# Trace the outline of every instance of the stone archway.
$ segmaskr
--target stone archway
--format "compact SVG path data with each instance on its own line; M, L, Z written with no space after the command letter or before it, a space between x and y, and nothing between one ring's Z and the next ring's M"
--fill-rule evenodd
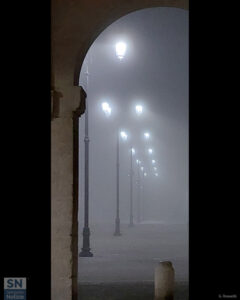
M173 7L177 8L188 9L188 0L123 0L119 1L109 0L100 1L90 0L66 0L62 1L52 0L52 70L51 83L53 107L51 127L51 240L51 298L54 300L63 300L77 299L76 270L77 263L76 248L78 236L77 232L74 232L73 228L77 228L76 208L73 185L75 177L73 173L74 169L73 161L74 140L73 129L73 112L79 107L84 107L84 94L78 86L78 82L81 66L85 56L90 46L99 34L109 25L121 17L131 12L141 9L152 7Z

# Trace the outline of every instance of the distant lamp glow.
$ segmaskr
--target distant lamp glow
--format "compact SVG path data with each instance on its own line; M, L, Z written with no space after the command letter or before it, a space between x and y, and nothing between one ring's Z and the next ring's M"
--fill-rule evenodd
M144 169L144 167L142 165L140 169L141 169L142 172Z
M145 178L147 175L147 173L145 171L144 174Z
M131 148L131 151L134 156L135 153L135 149L133 148Z
M111 114L111 108L107 102L103 102L102 105L102 109L106 116L110 116Z
M155 164L157 162L154 160L152 160L152 164Z
M141 162L137 159L136 162L138 164Z
M158 173L155 173L155 176L158 176Z
M149 154L152 154L153 152L153 151L150 147L148 150Z
M155 166L154 168L155 172L157 169Z
M118 42L115 47L116 52L116 56L121 60L124 58L126 51L127 46L126 43L122 42Z
M136 105L136 107L135 107L137 115L141 115L143 110L143 107L140 105Z
M146 139L149 139L150 135L147 131L145 134L144 132L144 135Z
M127 140L127 136L128 137L126 133L127 132L122 131L121 130L120 135L123 140Z

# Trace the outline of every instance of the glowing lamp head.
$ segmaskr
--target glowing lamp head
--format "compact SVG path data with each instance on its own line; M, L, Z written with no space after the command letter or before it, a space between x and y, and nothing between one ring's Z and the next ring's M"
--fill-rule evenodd
M143 109L142 105L136 105L135 109L137 114L137 115L141 115L143 110Z
M152 154L153 152L153 151L150 147L148 150L149 154Z
M155 176L158 177L158 173L155 173Z
M134 156L135 152L135 149L133 148L131 148L131 152Z
M126 133L127 132L122 131L121 130L120 135L123 140L127 140L127 136L128 137Z
M110 116L111 114L111 108L107 102L103 102L102 105L102 109L106 116Z
M141 168L141 171L145 170L144 169L143 165Z
M145 178L147 175L147 173L145 171L144 174Z
M147 131L145 134L144 132L144 137L147 139L149 139L150 135Z
M122 42L118 42L115 47L116 52L116 56L121 60L124 58L126 51L127 46L126 43Z
M154 160L152 160L152 164L155 164L157 162Z
M154 168L155 172L157 169L155 166Z

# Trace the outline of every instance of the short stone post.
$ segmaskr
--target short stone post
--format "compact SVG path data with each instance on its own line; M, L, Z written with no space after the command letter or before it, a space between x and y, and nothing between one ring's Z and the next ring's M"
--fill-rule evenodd
M174 269L171 262L169 261L161 261L163 262L159 262L155 269L155 280L154 284L155 292L155 296L154 300L173 300L174 298Z

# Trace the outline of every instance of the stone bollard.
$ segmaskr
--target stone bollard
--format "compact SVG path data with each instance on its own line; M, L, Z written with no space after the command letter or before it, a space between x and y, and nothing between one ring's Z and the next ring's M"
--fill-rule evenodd
M155 296L154 300L173 300L174 298L174 269L171 262L169 261L161 261L163 262L159 262L155 269L155 277L154 284L155 292Z

